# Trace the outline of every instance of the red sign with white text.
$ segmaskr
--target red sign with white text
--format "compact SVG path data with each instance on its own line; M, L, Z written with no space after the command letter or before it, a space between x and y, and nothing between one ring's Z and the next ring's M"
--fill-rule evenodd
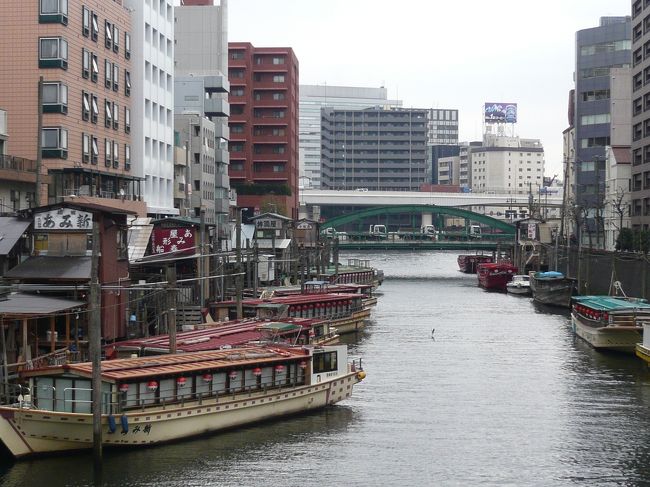
M153 254L161 254L182 251L189 253L193 253L195 245L194 228L159 228L153 230L151 240L151 248Z

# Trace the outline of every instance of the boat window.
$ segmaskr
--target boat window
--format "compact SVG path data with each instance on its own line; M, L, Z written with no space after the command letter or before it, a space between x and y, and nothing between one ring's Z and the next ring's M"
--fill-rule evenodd
M313 359L313 373L315 374L334 371L338 369L337 360L337 352L330 352L324 353L314 354Z

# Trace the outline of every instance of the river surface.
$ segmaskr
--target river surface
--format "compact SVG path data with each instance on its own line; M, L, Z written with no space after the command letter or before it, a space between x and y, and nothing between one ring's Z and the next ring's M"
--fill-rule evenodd
M457 486L565 486L650 485L650 373L636 357L597 353L571 334L567 314L534 306L529 299L483 291L476 286L476 276L458 273L455 253L433 252L423 253L390 252L369 254L353 253L341 257L367 257L387 275L367 330L349 340L353 357L362 357L368 377L354 389L353 398L330 409L161 447L107 454L101 484L113 486ZM90 455L73 456L0 464L0 486L94 485Z

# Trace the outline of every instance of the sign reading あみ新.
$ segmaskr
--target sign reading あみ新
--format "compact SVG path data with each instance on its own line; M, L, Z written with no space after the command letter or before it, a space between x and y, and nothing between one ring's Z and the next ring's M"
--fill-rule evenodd
M44 212L34 214L34 230L88 230L92 229L93 217L92 213L78 210L71 208L61 208Z

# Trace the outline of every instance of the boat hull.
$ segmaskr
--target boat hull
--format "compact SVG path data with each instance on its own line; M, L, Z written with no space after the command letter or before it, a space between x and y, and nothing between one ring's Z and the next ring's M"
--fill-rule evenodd
M102 416L102 444L106 447L117 448L154 445L219 431L247 424L303 412L327 406L350 397L353 387L361 378L358 372L351 371L344 375L322 383L214 398L174 406L150 408L125 413L128 429L123 430L121 417L114 418L118 427L112 434L109 429L109 415ZM43 410L7 407L0 407L0 438L14 457L19 458L68 451L89 449L93 447L93 433L92 415L55 412Z
M596 349L607 350L629 353L635 353L636 345L642 341L642 333L640 327L632 326L599 326L593 325L577 317L573 312L571 316L572 328L575 334L586 341Z
M567 308L571 308L571 297L573 293L574 285L574 281L570 279L537 279L531 276L530 283L534 301L543 304Z
M509 282L506 286L507 292L511 294L525 296L530 296L531 294L531 290L529 286L520 286L512 285Z
M640 343L638 343L635 348L635 352L637 356L638 357L643 360L649 365L650 365L650 348L647 347Z
M507 283L512 279L512 274L492 274L487 276L479 275L479 286L485 289L492 290L506 291L507 287Z
M337 319L333 319L330 323L330 327L334 327L339 335L357 332L365 327L365 320L369 318L370 314L370 309L364 307L363 309L353 312L350 316Z

